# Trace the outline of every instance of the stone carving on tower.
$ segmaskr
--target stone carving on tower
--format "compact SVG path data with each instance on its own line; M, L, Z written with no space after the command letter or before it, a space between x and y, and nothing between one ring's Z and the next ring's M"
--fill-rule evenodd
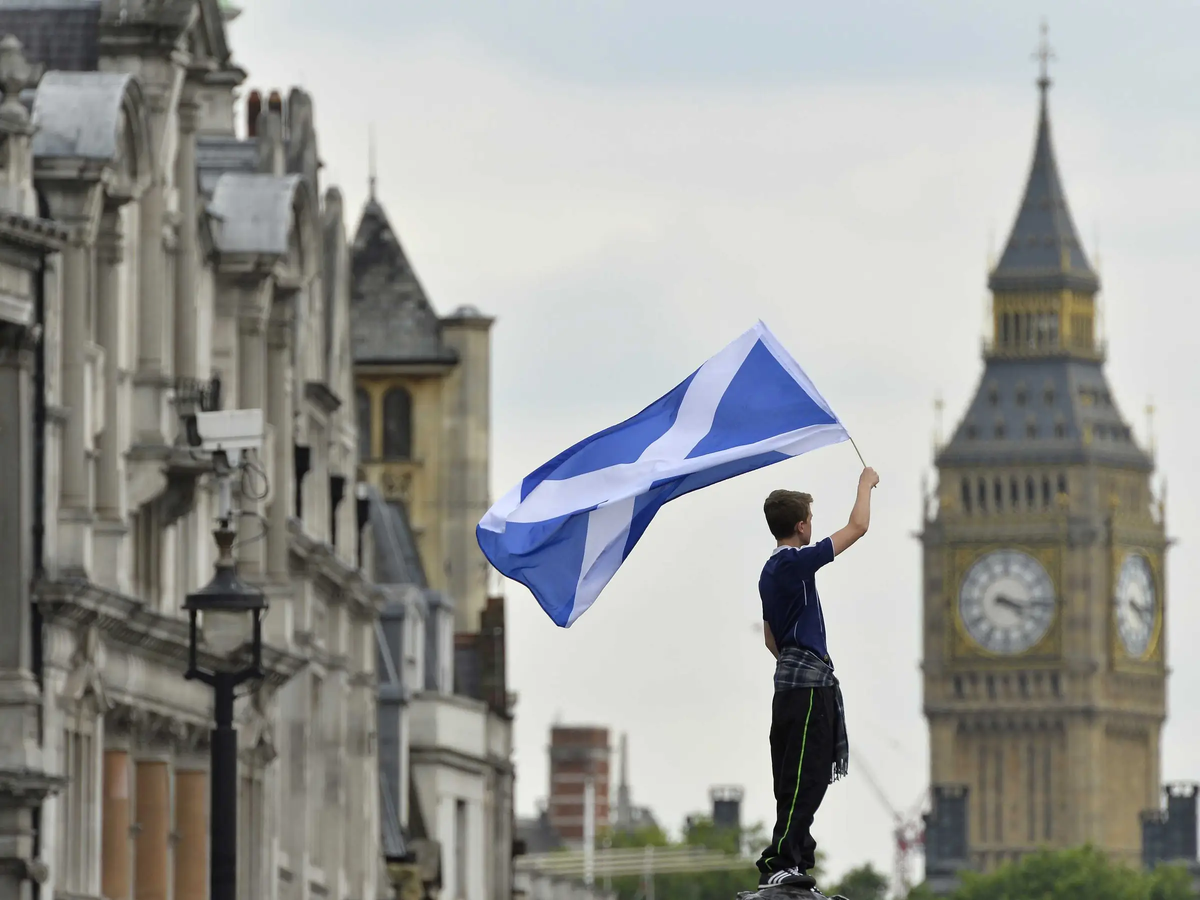
M1165 715L1165 526L1163 505L1152 491L1153 459L1138 444L1116 404L1104 372L1105 347L1096 332L1099 278L1087 258L1070 215L1052 144L1044 44L1039 113L1032 166L1011 235L988 281L992 296L992 336L984 348L984 370L976 392L952 436L938 451L939 493L924 521L924 707L930 729L932 785L966 787L970 862L985 871L1037 848L1093 844L1134 865L1140 857L1140 811L1159 805L1160 734Z

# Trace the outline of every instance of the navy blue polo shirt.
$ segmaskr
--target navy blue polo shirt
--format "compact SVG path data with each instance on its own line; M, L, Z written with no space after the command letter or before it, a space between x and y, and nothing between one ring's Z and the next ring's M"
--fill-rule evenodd
M759 590L763 608L763 619L769 626L779 651L787 647L805 648L824 658L828 657L825 624L815 580L816 571L834 560L833 541L828 537L812 546L798 548L785 545L776 548L764 566L759 580Z

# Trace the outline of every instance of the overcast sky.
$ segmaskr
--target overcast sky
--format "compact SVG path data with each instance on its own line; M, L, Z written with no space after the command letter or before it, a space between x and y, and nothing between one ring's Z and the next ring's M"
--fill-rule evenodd
M893 803L906 809L921 797L929 775L918 670L920 482L930 473L934 396L945 396L947 432L962 413L979 377L988 254L1003 247L1031 158L1036 111L1034 50L1040 16L1047 15L1057 56L1051 100L1055 144L1076 223L1101 276L1111 384L1128 420L1145 441L1147 398L1156 399L1160 474L1170 477L1169 528L1179 542L1169 560L1170 711L1164 742L1164 778L1200 778L1200 654L1188 652L1200 622L1193 586L1200 577L1197 453L1197 246L1200 242L1200 6L1193 2L821 3L689 0L389 3L373 0L255 0L230 30L237 58L261 89L302 84L313 94L327 178L343 188L353 228L366 192L369 124L378 132L379 194L438 311L470 303L494 315L494 495L575 441L638 411L761 317L800 361L881 474L870 535L820 576L832 650L846 694L852 754L875 769ZM842 444L696 493L666 507L597 603L569 632L555 627L521 586L509 585L510 677L520 696L516 727L519 812L530 814L547 790L546 740L551 722L603 724L630 734L633 797L676 831L686 813L705 809L710 784L743 784L749 821L773 818L768 743L772 661L762 644L757 574L773 543L761 519L761 498L780 485L813 492L818 535L839 528L850 510L859 462ZM891 868L890 819L853 762L849 779L831 788L814 829L835 873L866 860Z

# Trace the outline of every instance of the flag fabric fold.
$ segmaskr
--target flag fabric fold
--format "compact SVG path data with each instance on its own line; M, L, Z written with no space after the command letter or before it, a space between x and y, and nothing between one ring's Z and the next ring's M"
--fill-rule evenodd
M761 321L708 360L675 388L631 418L580 441L527 476L487 512L476 529L479 546L492 565L504 575L527 586L554 623L568 628L589 608L632 550L662 505L699 488L850 438L845 428L802 369Z

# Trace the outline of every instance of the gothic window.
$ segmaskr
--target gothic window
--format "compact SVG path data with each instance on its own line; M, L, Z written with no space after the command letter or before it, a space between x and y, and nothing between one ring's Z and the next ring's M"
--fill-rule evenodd
M372 423L371 406L371 399L366 390L359 388L355 391L357 423L359 442L359 460L367 460L372 457L371 448L372 443L371 436Z
M384 398L383 405L383 454L385 459L409 459L412 454L412 405L411 396L407 390L401 387L389 389Z
M1044 507L1049 507L1051 503L1051 485L1048 477L1043 477L1042 486L1042 499Z
M1065 423L1061 421L1057 421L1055 425L1055 437L1061 439L1066 437L1066 428Z
M967 438L971 440L975 439L977 435L977 431L976 426L972 423L968 423L966 427L966 434Z
M1008 346L1010 342L1011 317L1011 313L1004 313L1001 318L1001 342L1003 346Z
M994 384L990 384L988 390L988 397L990 405L995 406L999 404L999 393L998 386Z
M971 505L972 497L970 480L967 478L963 478L962 483L962 500L964 512L970 513L971 509Z
M1001 420L996 422L994 429L994 434L996 439L1002 439L1005 437L1006 431L1004 422Z
M1032 477L1028 477L1026 481L1026 502L1028 507L1033 508L1036 502L1036 491L1034 479Z
M1026 437L1030 439L1035 439L1037 436L1037 427L1036 420L1030 419L1026 425Z
M1059 474L1057 482L1057 491L1059 494L1066 495L1068 494L1068 483L1065 475Z
M1017 387L1015 395L1015 399L1018 406L1025 406L1027 399L1027 392L1026 387L1022 384Z
M1059 318L1057 313L1051 313L1048 317L1048 337L1049 345L1053 347L1057 347L1059 342Z
M977 491L978 505L981 512L987 511L987 486L986 481L981 477L978 482Z
M1052 385L1048 385L1045 389L1044 394L1045 404L1048 406L1052 406L1055 401L1055 392Z
M1020 492L1017 479L1014 476L1010 481L1010 507L1014 509L1018 508L1020 504Z
M1003 503L1003 484L1001 478L996 478L994 482L994 507L998 512L1001 508Z

